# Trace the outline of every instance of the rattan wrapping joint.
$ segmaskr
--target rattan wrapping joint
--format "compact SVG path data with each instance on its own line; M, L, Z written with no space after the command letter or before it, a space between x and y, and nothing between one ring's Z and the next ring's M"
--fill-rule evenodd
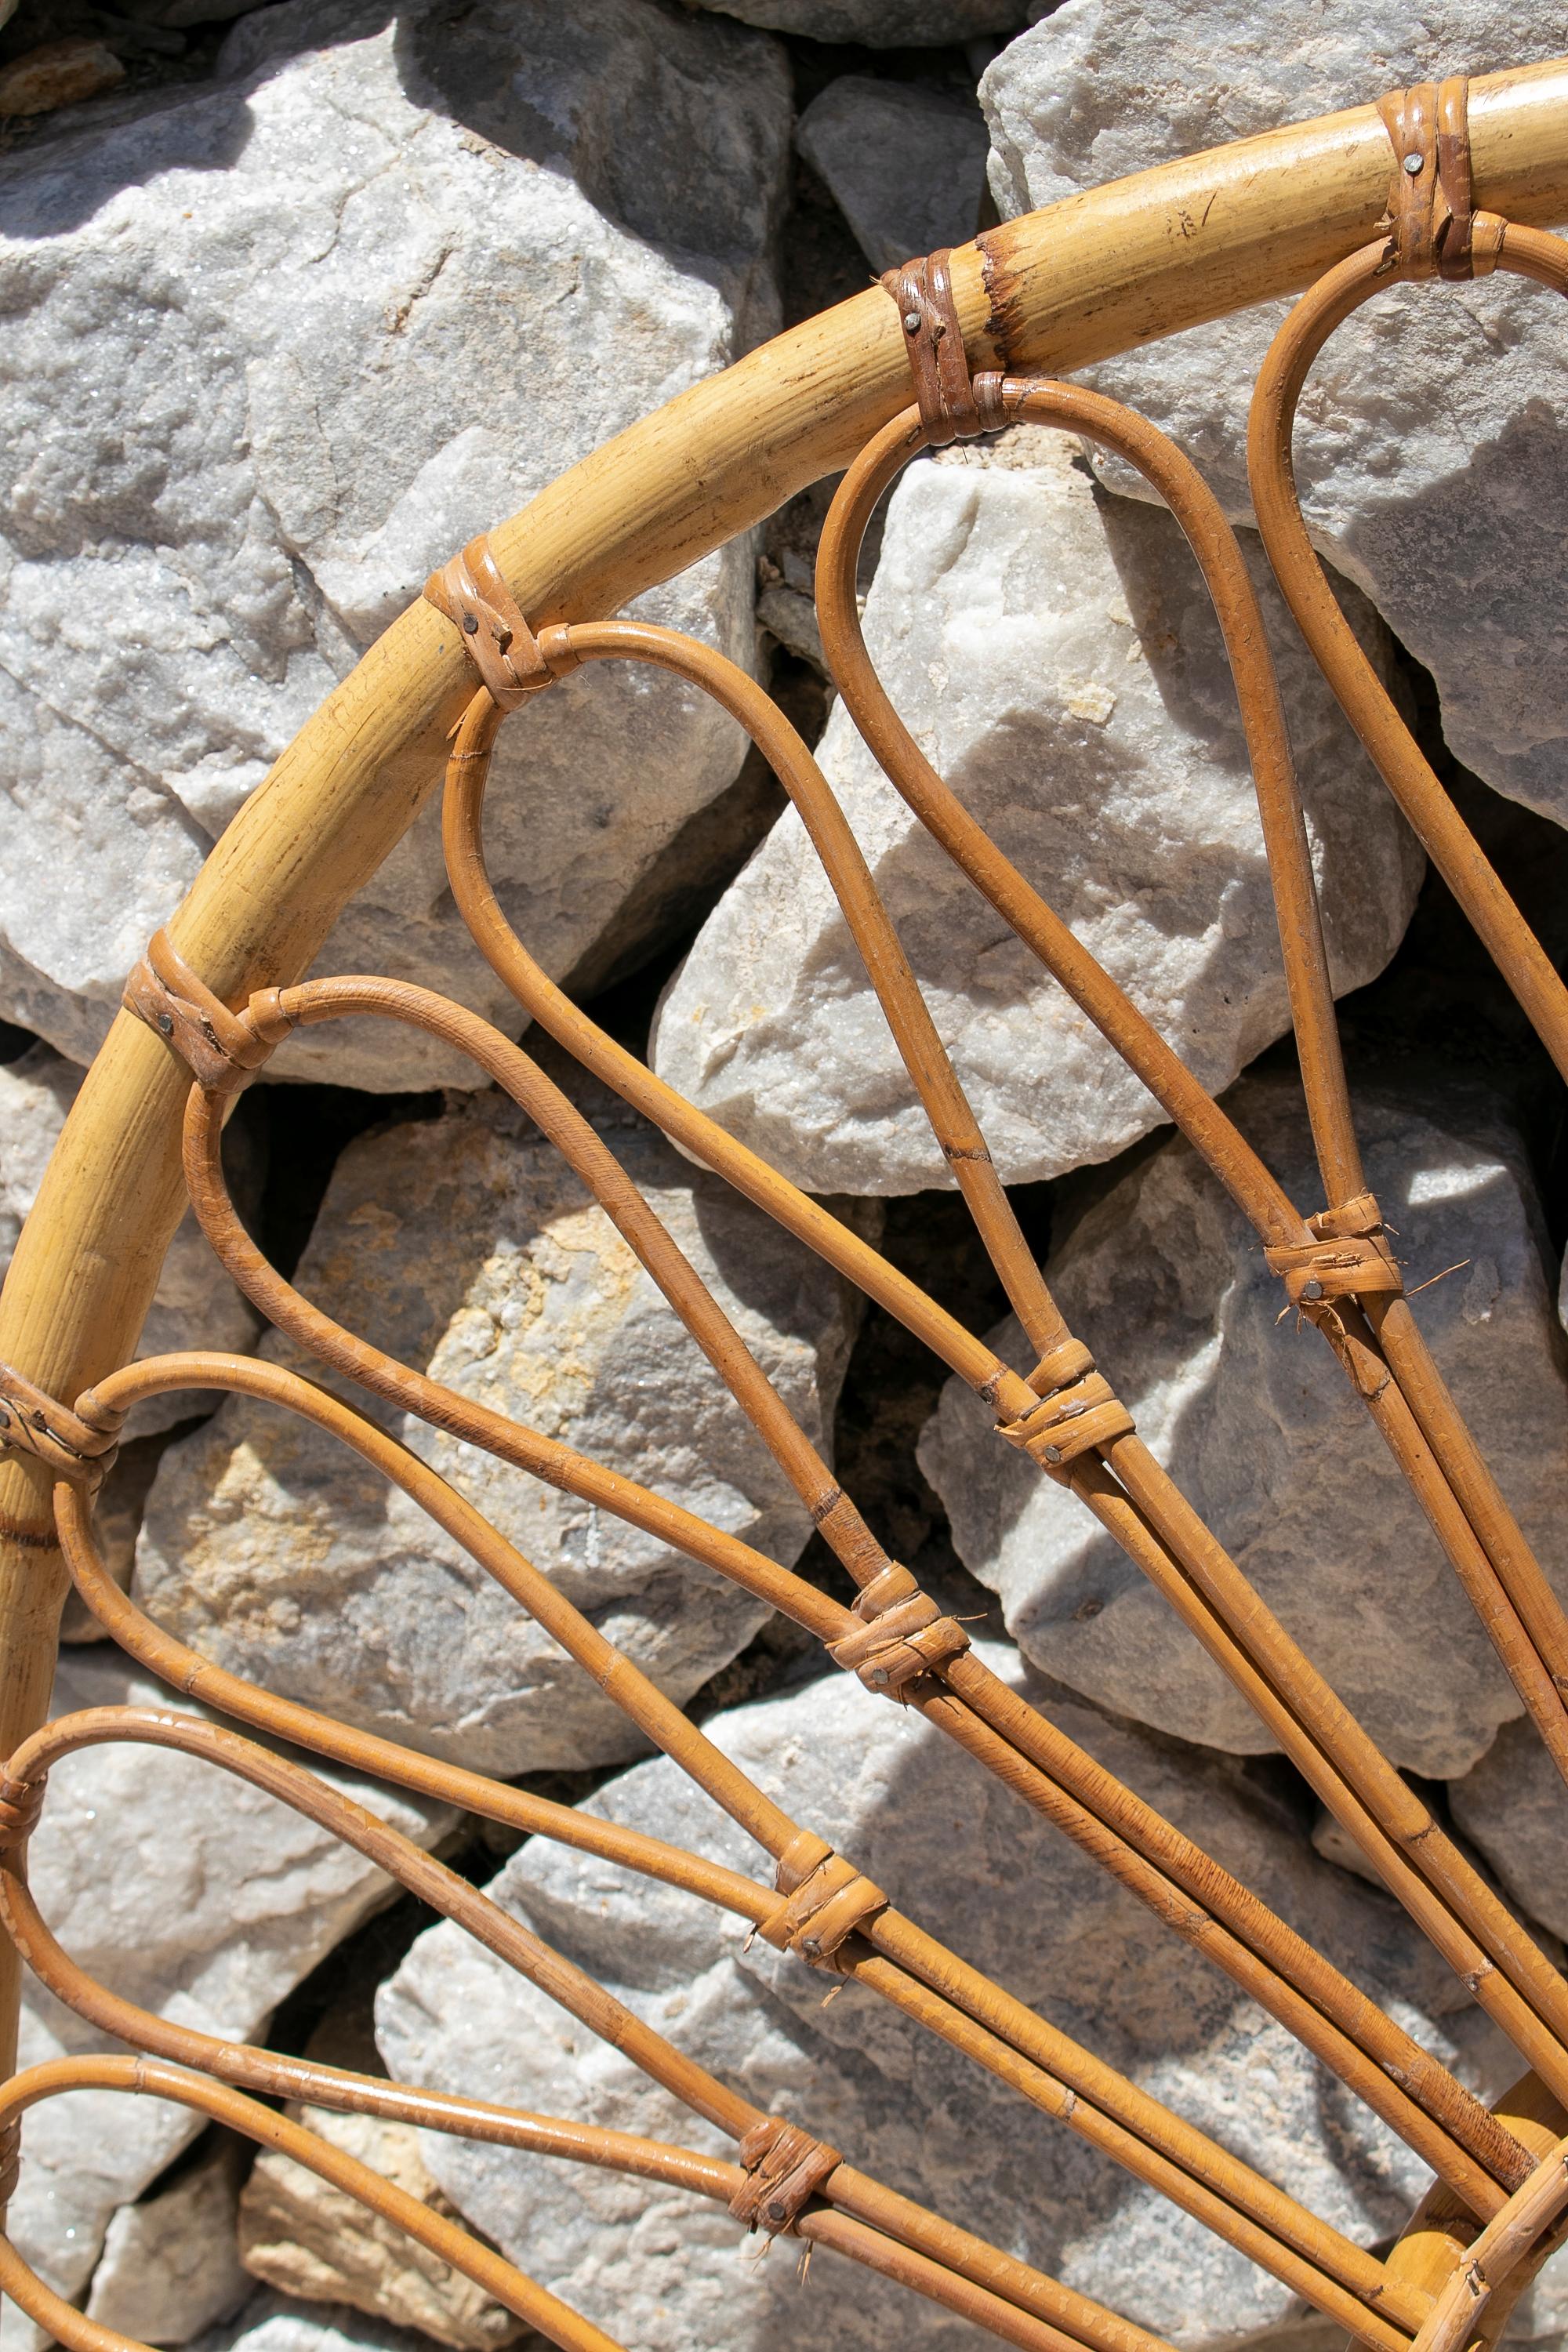
M1402 1295L1403 1277L1387 1243L1380 1210L1372 1192L1364 1192L1340 1206L1322 1211L1307 1221L1314 1239L1307 1244L1266 1247L1264 1255L1270 1270L1282 1277L1290 1305L1308 1308L1342 1297Z
M864 1622L864 1629L828 1643L828 1654L838 1666L855 1674L869 1690L907 1703L908 1686L921 1675L937 1672L970 1647L969 1637L956 1620L943 1614L907 1569L893 1563L861 1591L853 1605L853 1613Z
M778 1858L775 1885L784 1900L759 1929L764 1940L782 1950L791 1950L813 1967L833 1967L842 1946L859 1927L887 1906L888 1895L813 1832L801 1831Z
M731 2198L729 2210L752 2231L760 2227L771 2237L789 2231L842 2160L838 2151L782 2118L766 2116L750 2128L740 2141L739 2155L747 2178Z
M565 627L552 625L535 635L513 596L483 533L428 578L423 596L455 623L479 679L500 709L509 712L579 665Z
M127 981L122 1000L126 1008L155 1031L185 1064L199 1085L207 1092L226 1096L246 1085L295 1024L282 1011L280 992L273 987L255 992L244 1013L232 1012L183 959L161 929Z
M16 2189L20 2168L21 2143L20 2119L14 2118L0 2126L0 2208L8 2205Z
M42 1462L58 1477L95 1486L113 1464L125 1412L100 1405L89 1390L73 1410L59 1403L12 1366L0 1362L0 1453L24 1453Z
M941 248L883 273L880 282L899 308L922 425L929 445L935 446L999 430L1010 421L1012 411L1005 397L1005 380L1000 373L984 372L972 377L951 283L949 248Z
M1395 155L1387 215L1389 239L1383 268L1406 278L1438 278L1459 282L1494 270L1507 226L1499 216L1473 210L1467 78L1457 75L1438 84L1426 83L1386 94L1377 104Z
M1092 1354L1078 1341L1068 1341L1049 1354L1030 1378L1030 1387L1052 1383L1039 1404L1014 1421L998 1424L1000 1435L1026 1453L1059 1483L1067 1484L1072 1461L1135 1431L1135 1420L1105 1379L1093 1367Z
M30 1780L17 1780L0 1770L0 1853L10 1853L26 1843L37 1827L47 1792L47 1778L41 1775Z

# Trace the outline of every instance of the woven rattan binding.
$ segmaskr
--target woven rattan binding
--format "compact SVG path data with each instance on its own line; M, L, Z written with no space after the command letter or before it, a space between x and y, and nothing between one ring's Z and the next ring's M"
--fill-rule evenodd
M994 1410L999 1432L1080 1501L1127 1550L1245 1692L1279 1746L1537 2074L1539 2099L1489 2115L1447 2069L1246 1888L995 1678L962 1631L888 1555L603 1142L521 1049L468 1012L405 983L353 979L262 990L234 1010L176 952L155 940L127 1002L186 1064L185 1176L196 1213L227 1269L273 1322L336 1375L625 1518L784 1611L872 1691L899 1696L1052 1822L1289 2028L1433 2168L1437 2200L1414 2244L1447 2247L1450 2278L1373 2256L1226 2152L921 1930L850 1860L752 1783L429 1465L327 1391L263 1360L192 1354L123 1366L74 1413L96 1436L139 1401L184 1389L216 1387L270 1400L332 1434L422 1506L773 1859L773 1885L336 1723L202 1662L120 1593L96 1549L83 1453L67 1445L56 1488L59 1538L83 1598L148 1671L262 1734L266 1745L166 1708L89 1710L22 1740L0 1785L0 1915L25 1958L62 2001L145 2053L31 2069L0 2092L0 2132L35 2100L76 2086L169 2097L288 2150L448 2260L574 2352L616 2352L602 2332L467 2234L261 2107L252 2095L308 2099L572 2156L714 2197L749 2224L834 2247L1011 2343L1082 2352L1163 2352L1144 2331L868 2178L803 2126L763 2115L475 1889L276 1748L279 1740L523 1832L558 1838L731 1909L795 1960L851 1978L1114 2157L1377 2352L1454 2352L1552 2242L1568 2200L1568 1984L1353 1723L1147 1450L1046 1289L953 1070L832 793L760 689L709 649L643 624L554 624L535 635L513 597L493 547L473 541L426 593L457 624L479 686L456 733L447 771L445 835L457 906L530 1018L925 1339ZM1424 1502L1551 1752L1568 1774L1568 1628L1425 1354L1374 1202L1365 1191L1340 1055L1298 799L1266 652L1235 539L1186 463L1142 422L1100 395L1018 374L970 376L951 257L892 272L917 406L877 434L848 468L822 537L822 637L845 703L895 786L971 880L1156 1094L1257 1226L1267 1261L1325 1339ZM1088 435L1117 449L1164 495L1189 535L1234 656L1326 1196L1333 1205L1302 1215L1226 1117L929 769L882 693L859 635L854 574L861 533L875 501L914 451L1018 419ZM480 820L490 751L507 713L584 659L655 661L714 696L763 749L803 814L871 972L920 1099L1038 1359L1026 1381L819 1205L800 1195L599 1031L545 979L504 919L484 868ZM296 1025L374 1012L442 1037L530 1111L611 1218L740 1402L858 1590L853 1610L665 1498L443 1387L333 1324L270 1267L235 1216L221 1171L223 1098ZM137 2009L70 1960L40 1918L26 1885L25 1853L51 1764L79 1748L115 1737L201 1757L297 1807L474 1934L736 2144L736 2162L242 2049ZM1484 269L1489 257L1559 288L1564 248L1471 208L1462 83L1385 107L1402 174L1377 243L1331 271L1284 330L1260 383L1259 520L1312 637L1310 577L1291 564L1286 488L1294 371L1344 287ZM1463 900L1564 1066L1568 999L1484 892ZM104 2351L0 2238L0 2284L77 2352ZM1454 845L1393 737L1362 727L1401 799L1424 807L1440 863ZM988 332L1006 337L1006 297L994 284ZM51 1444L68 1425L40 1389ZM1355 681L1323 663L1354 716Z

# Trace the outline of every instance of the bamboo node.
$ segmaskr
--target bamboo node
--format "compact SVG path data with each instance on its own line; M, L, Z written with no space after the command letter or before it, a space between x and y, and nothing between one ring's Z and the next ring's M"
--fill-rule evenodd
M768 2116L751 2126L740 2141L739 2155L747 2178L731 2199L729 2211L752 2232L761 2227L770 2238L792 2229L803 2211L842 2160L839 2151L782 2118Z
M921 1675L938 1672L970 1647L969 1637L956 1620L943 1614L906 1568L892 1563L862 1590L853 1605L853 1613L863 1621L863 1628L827 1643L828 1654L840 1667L856 1674L868 1689L907 1704L908 1686Z
M13 1779L8 1772L0 1769L0 1853L9 1853L26 1843L36 1829L47 1791L46 1775L30 1781Z
M777 1864L776 1887L784 1901L758 1930L766 1941L780 1950L791 1950L813 1967L837 1966L837 1955L848 1937L870 1917L887 1906L888 1896L815 1833L802 1830L785 1848Z
M480 534L427 580L423 596L459 626L465 649L486 690L502 711L510 712L530 696L549 687L562 675L580 666L580 657L571 648L569 629L556 624L535 635L513 597L485 534Z
M113 1464L125 1414L100 1404L92 1391L86 1391L74 1411L49 1396L14 1367L0 1361L0 1454L26 1454L50 1468L58 1477L95 1487Z
M281 992L274 987L258 992L243 1013L233 1012L182 958L163 929L158 930L127 981L122 998L123 1006L153 1030L185 1064L203 1090L226 1096L246 1085L295 1024L281 1011Z

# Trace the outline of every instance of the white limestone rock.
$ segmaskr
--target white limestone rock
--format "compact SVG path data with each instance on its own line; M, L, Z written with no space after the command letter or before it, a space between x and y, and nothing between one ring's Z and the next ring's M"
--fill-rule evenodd
M1363 2242L1395 2226L1419 2187L1422 2168L1222 1977L916 1714L878 1703L848 1678L832 1676L711 1719L709 1733L796 1818L833 1842L931 1932ZM1228 2346L1278 2324L1290 2298L1247 2263L859 1987L823 2005L824 1982L693 1898L533 1841L505 1864L490 1892L678 2043L756 2102L808 2126L859 2166L1184 2346ZM724 2209L644 2183L425 2136L426 2161L466 2217L573 2305L647 2352L758 2352L808 2332L825 2352L867 2352L893 2329L912 2352L953 2352L968 2335L933 2308L819 2251L803 2291L785 2246L757 2262ZM1052 1718L1243 1876L1432 2046L1450 2054L1474 2038L1465 1994L1385 1897L1318 1859L1293 1821L1228 1760L1194 1757L1053 1697ZM422 1936L378 1999L378 2040L393 2074L705 2148L726 2145L468 1938L443 1925ZM663 1759L637 1767L599 1791L586 1807L766 1879L756 1849ZM1016 1654L986 1643L982 1654L1016 1684Z
M228 2326L213 2329L200 2339L193 2352L428 2352L428 2339L420 2333L379 2321L345 2305L300 2303L268 2292L257 2296Z
M96 1050L132 962L184 893L216 835L336 680L462 541L514 511L575 459L773 330L777 310L770 252L789 160L790 103L782 51L761 34L634 0L457 8L437 0L388 12L363 0L293 0L245 19L228 38L217 80L0 162L0 284L7 315L0 590L0 751L10 778L0 850L0 1008L80 1061ZM489 801L489 849L504 900L545 965L563 974L592 952L660 849L738 771L740 730L671 677L613 664L571 677L507 730ZM427 810L326 943L320 968L415 975L519 1026L519 1016L450 911L434 811ZM477 1080L461 1057L392 1024L291 1040L275 1067L379 1088ZM640 600L637 609L752 659L752 550L742 542Z
M865 620L868 647L903 718L952 789L1212 1090L1224 1086L1289 1024L1258 811L1216 625L1191 559L1168 517L1098 493L1066 436L1019 426L994 444L913 464L894 494ZM715 909L662 1002L654 1041L659 1074L806 1188L896 1194L951 1182L826 877L793 810L784 815ZM908 813L837 705L818 755L855 830L1001 1170L1013 1182L1110 1158L1161 1120L1159 1107ZM1264 595L1303 787L1337 989L1359 986L1382 968L1404 932L1422 871L1419 851L1366 765L1270 588ZM1374 659L1384 658L1384 634L1352 597Z
M1283 1298L1252 1232L1184 1142L1171 1140L1110 1187L1054 1254L1047 1273L1065 1314L1136 1418L1140 1433L1315 1664L1395 1762L1430 1776L1465 1774L1521 1705L1404 1478L1321 1340L1279 1314ZM1521 1148L1493 1097L1448 1080L1440 1097L1362 1087L1356 1104L1369 1180L1384 1210L1411 1288L1454 1267L1414 1302L1433 1354L1548 1573L1568 1598L1558 1469L1568 1437L1568 1390L1543 1268L1538 1208ZM1102 1705L1178 1736L1239 1753L1266 1751L1270 1736L1153 1589L1072 1497L984 1431L980 1407L949 1384L919 1448L921 1466L948 1507L960 1557L1001 1599L1007 1626L1035 1664ZM1321 1203L1295 1081L1249 1077L1225 1106L1300 1206ZM1023 1365L1027 1349L1009 1322L992 1339Z
M453 1103L440 1119L394 1128L353 1144L341 1160L298 1277L307 1297L405 1361L671 1497L783 1561L795 1559L811 1531L806 1512L657 1288L569 1170L508 1099L496 1095ZM456 1545L347 1451L300 1423L237 1399L163 1459L141 1536L135 1589L149 1610L206 1656L333 1715L500 1776L625 1759L640 1745L614 1703ZM740 1652L768 1615L765 1606L640 1532L416 1423L395 1422L399 1435L453 1481L613 1641L681 1700ZM597 1126L731 1317L816 1443L825 1444L855 1324L856 1301L837 1276L601 1092L583 1088ZM264 1352L321 1376L321 1368L271 1339Z
M237 2242L237 2215L243 2148L237 2138L215 2138L174 2181L136 2204L121 2207L110 2222L87 2301L88 2317L134 2338L160 2346L179 2346L234 2315L254 2293L254 2282L240 2263Z
M0 1282L5 1277L23 1222L29 1213L61 1128L83 1078L80 1068L38 1043L9 1065L0 1066ZM247 1353L256 1339L261 1319L228 1278L189 1211L173 1239L137 1350L139 1358L193 1347ZM131 1437L140 1437L172 1426L217 1402L211 1392L180 1391L137 1405L126 1425ZM252 1191L258 1171L243 1125L231 1129L225 1151L242 1190Z
M796 129L796 145L834 196L876 273L879 274L917 255L963 242L975 234L984 189L988 142L984 122L976 110L927 86L847 75L829 83L804 110Z
M1559 822L1568 822L1568 632L1557 591L1568 515L1568 458L1558 424L1568 394L1568 358L1555 306L1539 289L1499 276L1470 288L1420 287L1386 292L1335 336L1311 372L1295 441L1308 521L1321 552L1366 591L1400 639L1435 675L1449 747L1490 785ZM1329 10L1298 0L1260 11L1243 1L1068 0L993 62L980 87L992 131L991 186L1004 217L1183 155L1370 100L1410 82L1532 63L1568 45L1568 16L1560 5L1512 13L1495 0L1438 0L1413 14L1380 0ZM1289 305L1281 301L1167 338L1084 373L1173 434L1198 463L1235 518L1249 513L1245 461L1247 404L1258 364ZM1201 242L1226 234L1223 207L1191 231ZM1133 477L1118 467L1116 488L1135 489Z
M760 26L816 41L882 47L945 46L1016 29L1027 16L1026 0L697 0L697 5Z
M262 2038L276 2004L384 1898L390 1882L360 1855L273 1798L195 1759L137 1743L83 1749L54 1768L43 1822L30 1847L31 1884L43 1915L63 1948L89 1973L144 2007L189 2026L243 2041ZM153 2099L93 2090L50 2100L30 2111L23 2125L21 2177L7 2227L26 2258L60 2293L74 2298L90 2276L115 2208L133 2203L204 2125L199 2113ZM169 1692L104 1646L67 1653L57 1674L55 1713L103 1706L169 1706ZM94 2031L28 1979L22 2014L21 2063L123 2046ZM424 1846L432 1845L455 1824L452 1811L317 1766L323 1778Z

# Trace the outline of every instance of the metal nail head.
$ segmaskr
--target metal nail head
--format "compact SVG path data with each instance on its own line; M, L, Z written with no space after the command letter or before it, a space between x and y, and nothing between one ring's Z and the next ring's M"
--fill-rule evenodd
M1405 156L1403 167L1406 173L1413 177L1419 175L1424 167L1424 157L1418 152L1412 152Z

